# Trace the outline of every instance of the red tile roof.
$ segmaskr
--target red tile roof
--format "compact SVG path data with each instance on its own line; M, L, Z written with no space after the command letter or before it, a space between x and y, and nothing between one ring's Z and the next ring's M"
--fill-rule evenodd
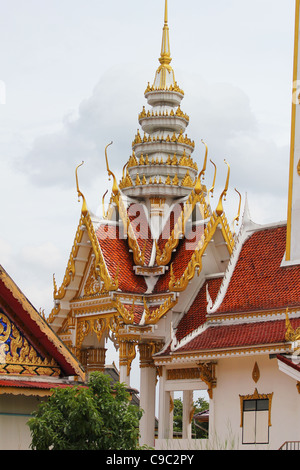
M124 292L137 293L146 293L147 287L143 277L135 275L133 268L134 264L133 256L129 249L127 240L120 237L119 227L106 224L107 225L102 225L97 229L96 233L102 253L106 263L107 268L111 277L115 278L119 266L119 274L118 278L119 282L119 289Z
M145 257L145 265L148 265L149 263L152 251L153 241L147 215L145 212L145 208L143 204L134 203L128 207L128 216L137 240L140 250L144 253Z
M275 320L273 321L268 321L218 326L211 326L188 343L179 349L173 354L186 352L223 349L255 346L273 344L284 343L286 329L285 324L285 320ZM291 322L293 328L295 329L300 326L300 319L293 319Z
M184 337L204 324L206 320L207 309L206 288L208 285L209 293L213 301L215 300L221 284L223 278L217 278L215 279L211 279L205 282L199 291L194 301L188 311L179 323L176 334L178 341L182 340Z
M300 306L300 265L281 267L281 263L284 257L286 241L286 226L264 229L257 231L244 243L236 266L228 287L224 300L218 309L217 313L223 313L277 309L296 306Z
M250 313L277 310L300 306L300 265L281 266L285 251L286 231L286 226L276 226L262 229L254 232L245 242L243 246L223 300L215 314L219 315L226 314ZM275 320L273 321L251 321L237 324L218 326L210 326L187 344L175 351L173 353L244 347L285 342L285 320ZM179 342L206 322L206 282L200 290L190 309L180 322L176 333L176 337ZM221 285L221 278L208 281L208 291L214 303ZM291 320L292 327L296 329L300 324L300 318Z
M24 380L0 379L0 387L8 387L21 388L42 389L46 389L48 390L56 388L69 388L75 386L79 387L78 386L78 382L77 384L68 383L70 384L58 383L48 382L32 381L34 380L26 381ZM83 386L79 386L80 388L85 387L83 388L88 388Z
M182 276L190 261L194 253L196 247L195 240L201 236L203 232L203 227L199 226L201 227L197 227L198 232L197 235L194 235L194 230L189 236L188 233L186 238L179 240L179 242L175 252L172 254L172 258L169 264L170 265L172 264L173 269L173 273L176 279L178 279ZM170 270L168 270L165 275L160 277L155 287L154 291L155 293L166 292L169 290L170 274ZM200 234L198 237L199 232Z

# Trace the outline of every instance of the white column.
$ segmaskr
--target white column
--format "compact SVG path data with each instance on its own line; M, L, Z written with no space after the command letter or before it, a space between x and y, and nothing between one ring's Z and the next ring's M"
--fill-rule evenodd
M146 445L154 448L155 438L155 402L156 380L156 369L152 360L153 345L144 343L139 345L140 357L140 408L144 411L140 423L140 445Z
M171 432L173 429L173 413L170 409L171 401L171 395L169 391L165 391L166 375L166 370L164 367L159 382L159 414L158 421L159 419L158 430L158 439L169 439L173 437L173 433Z
M183 407L182 428L182 438L185 439L191 439L191 415L193 404L193 391L187 390L189 391L183 391Z
M120 383L125 383L129 388L130 386L130 375L127 374L127 365L121 365L121 363L119 368L120 370Z

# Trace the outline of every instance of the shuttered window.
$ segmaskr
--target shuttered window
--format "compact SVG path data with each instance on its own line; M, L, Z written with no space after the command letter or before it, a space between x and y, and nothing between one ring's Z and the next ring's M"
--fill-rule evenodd
M248 400L243 400L243 444L267 444L269 441L269 399L252 399Z

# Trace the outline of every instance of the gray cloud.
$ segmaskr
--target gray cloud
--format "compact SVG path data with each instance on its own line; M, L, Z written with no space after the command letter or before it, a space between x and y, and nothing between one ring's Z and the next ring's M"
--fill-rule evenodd
M19 170L25 173L34 185L65 188L74 187L74 170L76 165L84 159L86 166L80 177L83 186L92 185L97 178L106 177L104 146L113 139L115 145L108 150L111 168L120 176L122 168L131 152L131 143L138 127L138 114L146 103L143 95L146 72L142 66L123 65L112 68L103 76L95 88L91 96L81 103L76 114L63 118L61 131L41 136L35 140L31 149L18 164ZM189 137L195 140L196 148L193 156L200 167L204 154L201 138L205 140L209 148L209 156L218 166L217 187L221 190L225 182L227 168L224 164L225 157L231 167L231 186L236 187L243 193L263 194L269 196L274 195L284 197L287 191L287 165L288 145L280 147L274 140L264 137L258 121L252 110L248 96L242 89L227 83L209 83L198 75L187 76L180 86L184 88L186 95L182 103L182 110L190 115ZM208 166L207 174L208 184L212 178L212 167Z

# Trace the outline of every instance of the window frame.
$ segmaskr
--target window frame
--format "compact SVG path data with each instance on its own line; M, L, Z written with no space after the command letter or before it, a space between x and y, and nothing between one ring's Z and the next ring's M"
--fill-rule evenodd
M247 445L252 445L269 444L269 428L272 426L271 421L271 409L272 403L273 393L265 394L259 394L256 388L252 395L239 395L240 399L241 417L241 422L240 426L242 429L242 444ZM268 411L268 442L257 442L257 430L256 426L257 420L257 414L261 411ZM255 413L255 437L254 442L244 442L244 413L251 412L251 411ZM258 402L261 400L268 400L268 405L267 409L261 410L258 409ZM255 408L249 411L245 410L245 403L250 401L255 402Z

